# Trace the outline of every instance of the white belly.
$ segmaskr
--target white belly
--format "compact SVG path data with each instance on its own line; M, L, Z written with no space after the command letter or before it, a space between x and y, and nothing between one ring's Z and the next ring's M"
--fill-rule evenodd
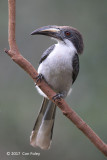
M63 93L64 95L64 97L66 97L71 87L72 83L72 59L75 53L74 51L71 51L71 48L64 46L63 46L56 44L56 46L54 50L52 52L40 65L38 69L38 73L44 74L43 75L44 77L47 82L52 88L52 89L58 93Z

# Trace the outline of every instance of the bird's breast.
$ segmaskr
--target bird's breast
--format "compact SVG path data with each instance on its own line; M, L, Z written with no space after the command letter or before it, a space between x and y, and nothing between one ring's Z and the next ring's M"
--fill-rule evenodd
M62 47L56 46L55 48L49 55L40 65L38 69L38 72L44 75L44 76L46 80L52 88L58 92L62 92L64 91L68 92L72 84L72 60L75 53L71 51L68 47Z
M49 67L54 68L58 69L56 70L58 71L70 69L71 71L72 67L72 59L74 55L74 52L71 51L70 48L62 45L63 46L56 45L55 49L54 49L50 55L48 56L47 61L49 65Z

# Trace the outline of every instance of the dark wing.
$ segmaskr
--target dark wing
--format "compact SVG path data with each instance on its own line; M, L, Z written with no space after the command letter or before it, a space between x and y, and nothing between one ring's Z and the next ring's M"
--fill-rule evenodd
M76 79L79 72L79 59L78 54L75 54L73 58L72 67L73 67L73 71L72 76L73 82L72 82L73 84Z
M55 45L55 44L51 46L42 54L39 64L43 62L48 56L52 51L54 49Z

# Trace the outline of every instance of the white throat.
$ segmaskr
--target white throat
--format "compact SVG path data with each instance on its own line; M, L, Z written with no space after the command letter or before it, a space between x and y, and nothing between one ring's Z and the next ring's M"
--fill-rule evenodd
M77 53L77 51L73 43L67 39L64 39L64 41L59 40L55 38L50 38L58 42L58 47L59 45L65 47L63 46L70 48L70 50L73 50L71 51Z
M72 49L73 51L77 53L77 51L73 43L67 39L64 40L64 41L66 45Z

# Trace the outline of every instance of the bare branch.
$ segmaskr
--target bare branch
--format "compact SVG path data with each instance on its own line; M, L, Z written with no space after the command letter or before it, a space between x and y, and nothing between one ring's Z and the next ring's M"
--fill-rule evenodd
M76 112L71 109L63 99L59 100L54 102L52 98L52 97L57 94L50 88L46 82L42 80L42 81L37 83L37 84L40 88L49 98L50 99L59 107L65 116L69 119L85 134L99 150L106 156L107 156L107 146L96 134L82 119L78 116ZM8 0L9 12L9 36L8 38L10 50L8 52L5 48L5 52L10 56L12 60L16 63L24 70L28 73L33 80L35 82L36 82L36 78L38 74L35 69L31 64L31 63L26 60L20 53L16 44L15 35L15 0Z

